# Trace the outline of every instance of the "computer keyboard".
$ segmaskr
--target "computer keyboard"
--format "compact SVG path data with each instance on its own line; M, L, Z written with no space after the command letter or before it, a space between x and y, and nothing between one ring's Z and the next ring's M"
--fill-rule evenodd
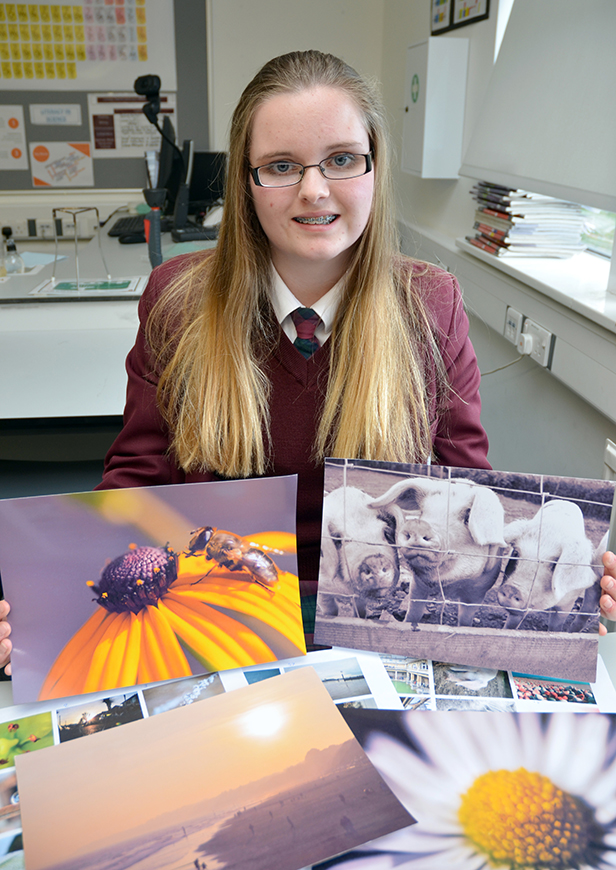
M181 228L172 229L171 234L173 241L177 243L192 241L199 241L216 240L218 237L219 226L215 226L205 227L196 225L189 222L185 227Z
M118 219L112 226L108 232L108 236L115 237L129 235L142 234L145 232L144 227L144 215L130 215ZM161 216L161 232L169 232L173 227L173 217Z
M108 235L112 237L140 233L144 232L144 215L132 215L118 218L108 231Z

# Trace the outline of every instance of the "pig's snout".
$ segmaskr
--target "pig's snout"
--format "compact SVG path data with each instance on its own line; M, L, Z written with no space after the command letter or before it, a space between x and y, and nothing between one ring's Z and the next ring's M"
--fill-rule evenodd
M366 591L369 590L383 592L389 589L396 582L396 568L393 560L384 554L373 554L365 558L359 566L357 577L357 589Z
M401 528L399 534L399 542L402 552L407 562L433 562L438 560L441 547L441 540L439 535L430 524L422 520L408 520Z
M511 583L504 583L498 590L498 600L500 605L508 609L523 609L526 605L526 597L520 588Z

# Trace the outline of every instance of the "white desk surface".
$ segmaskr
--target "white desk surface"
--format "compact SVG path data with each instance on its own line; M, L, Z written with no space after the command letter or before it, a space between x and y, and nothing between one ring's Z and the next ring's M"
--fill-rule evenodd
M53 274L50 264L35 275L16 276L0 284L0 419L21 419L121 415L124 407L126 383L124 360L134 341L138 325L136 300L100 301L65 301L9 302L18 295L28 298L29 292ZM124 245L105 234L100 238L111 277L146 277L151 271L146 244ZM80 247L80 278L100 278L105 276L96 239ZM58 264L56 278L75 280L74 257L70 256ZM163 237L163 252L176 248L166 233ZM214 242L203 242L199 247L212 247Z

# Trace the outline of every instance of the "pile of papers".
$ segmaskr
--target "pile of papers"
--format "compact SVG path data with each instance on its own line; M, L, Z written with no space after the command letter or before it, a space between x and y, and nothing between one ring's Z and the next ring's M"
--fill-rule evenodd
M598 651L598 587L614 501L614 481L335 458L325 462L323 547L314 639L321 648L306 654L296 555L296 476L75 493L0 500L0 561L4 593L12 605L14 706L0 708L0 870L332 870L375 870L414 863L423 868L509 866L606 867L616 843L616 691ZM474 836L494 821L482 794L514 794L497 818L497 834ZM389 512L399 514L400 544L377 538L371 512L384 524ZM565 829L557 808L565 802L573 821ZM514 832L505 839L500 832L506 823ZM533 834L541 826L541 853Z
M499 257L536 257L567 258L586 249L582 239L584 220L581 205L522 190L516 190L482 181L475 185L470 192L477 204L474 227L475 235L465 237L468 242L479 249Z

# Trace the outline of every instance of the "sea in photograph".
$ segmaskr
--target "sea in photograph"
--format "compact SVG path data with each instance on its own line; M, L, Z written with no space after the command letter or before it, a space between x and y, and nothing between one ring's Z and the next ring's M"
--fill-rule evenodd
M196 870L292 870L343 852L398 826L411 819L399 803L391 802L389 789L366 760L338 775L325 775L313 782L303 784L239 808L234 812L167 828L155 833L150 832L53 866L47 870ZM384 825L374 807L384 806L389 808L390 824Z
M202 865L209 870L223 870L227 865L208 856L206 860L201 849L216 833L219 828L228 820L228 816L221 816L214 822L211 817L204 821L177 826L155 833L148 833L119 844L115 843L108 847L53 866L48 870L194 870L198 865L200 870Z

